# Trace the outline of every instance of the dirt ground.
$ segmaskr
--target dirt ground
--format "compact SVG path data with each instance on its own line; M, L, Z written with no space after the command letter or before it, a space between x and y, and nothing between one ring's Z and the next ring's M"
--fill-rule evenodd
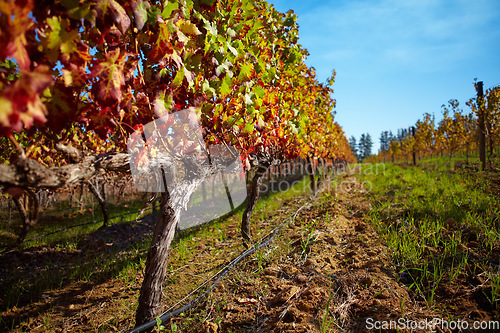
M6 309L5 301L0 298L1 316L0 329L15 332L106 332L119 329L114 326L126 315L132 315L127 304L136 302L140 288L141 272L137 272L135 278L126 280L117 278L117 274L125 264L144 255L133 250L133 245L144 240L152 230L154 220L150 217L138 223L112 225L105 230L98 230L81 239L76 248L70 249L54 245L41 246L22 251L11 251L0 255L0 281L3 288L19 288L21 292L17 305ZM76 279L70 275L79 267L88 267L89 273L88 279ZM100 270L93 266L98 261L110 261L108 269ZM24 292L25 284L33 285L34 281L41 281L38 288ZM2 290L3 295L8 291Z
M299 215L283 230L272 244L247 259L219 284L206 300L182 316L175 317L167 327L172 328L173 323L179 332L364 332L370 323L402 320L417 322L434 318L469 320L499 320L499 313L487 303L482 295L483 281L476 276L464 276L458 285L437 289L437 305L431 309L426 306L425 300L409 289L404 278L391 263L389 250L371 225L363 220L370 207L367 197L359 187L346 192L325 191L300 211ZM142 276L139 270L134 278L127 280L103 277L68 284L43 293L39 298L23 299L17 307L2 310L3 328L15 332L43 332L47 331L91 332L126 331L133 327L133 310L138 298ZM238 236L237 220L228 225L226 242L201 240L187 264L174 264L165 285L166 307L170 306L218 269L230 258L234 258L243 248ZM106 234L91 235L81 248L61 254L49 247L5 255L0 258L0 279L6 279L14 271L29 274L29 267L46 265L49 256L51 265L74 265L85 250L85 256L106 254L107 240L113 237L118 246L127 247L131 238L146 234L151 229L151 222L136 226L117 226ZM308 201L307 196L284 201L281 209L268 216L264 222L272 226L282 222ZM438 328L417 330L419 332L453 332ZM385 333L396 329L383 329Z
M288 253L266 267L253 279L248 282L224 283L213 296L217 300L224 299L228 301L223 310L223 319L219 324L212 323L200 331L243 332L357 332L370 331L376 321L381 325L391 321L398 323L402 321L409 324L394 329L381 327L384 332L408 331L429 332L454 332L453 323L426 327L422 324L437 319L449 322L467 321L471 325L476 321L499 321L500 313L488 301L486 297L488 286L484 277L476 275L473 270L459 277L453 285L443 285L437 289L435 306L429 308L423 298L409 288L410 282L391 263L389 250L370 224L363 221L371 206L361 188L353 189L347 192L336 194L332 192L330 200L320 199L298 217L297 221L311 220L326 221L316 225L311 235L302 222L298 222L288 228L282 236L285 242L289 239L291 246ZM470 249L472 260L481 256ZM407 328L418 324L423 328L414 330ZM306 239L311 239L305 249ZM473 330L463 329L464 333Z
M377 322L402 319L415 320L437 317L437 313L428 310L404 284L397 282L397 274L391 266L387 249L371 226L363 222L363 214L369 209L369 205L360 193L354 191L331 196L330 200L322 200L302 212L295 223L289 226L282 235L284 242L290 241L290 251L278 261L270 263L253 279L247 282L223 283L213 295L214 300L222 299L229 300L223 309L223 320L218 324L206 325L206 331L214 330L216 326L220 332L292 332L347 331L356 332L365 331L368 317ZM327 221L316 224L313 231L305 229L302 221Z

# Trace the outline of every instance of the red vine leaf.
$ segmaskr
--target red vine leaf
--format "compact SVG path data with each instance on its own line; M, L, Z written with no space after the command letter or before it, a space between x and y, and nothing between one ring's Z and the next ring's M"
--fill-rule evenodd
M165 57L166 54L172 54L173 50L173 47L170 41L170 32L166 24L160 24L159 26L160 30L158 34L157 38L152 47L150 54L149 59L154 62L160 60Z
M142 30L143 27L147 19L147 13L146 9L150 3L146 3L142 0L131 0L132 7L134 13L135 25L138 30Z
M0 95L0 126L4 127L2 131L9 130L21 131L23 127L30 128L35 121L42 123L46 121L45 116L47 112L45 106L41 100L39 95L52 83L52 76L46 71L47 69L40 66L38 72L24 72L22 76L11 85L2 91Z
M50 90L50 102L47 103L48 114L47 119L47 126L56 133L60 132L63 129L70 125L67 121L67 119L73 119L77 112L77 105L72 87L66 87L61 83L56 83Z
M0 49L0 59L11 58L15 58L19 66L23 70L29 70L31 62L29 55L26 49L27 42L25 34L31 27L33 22L29 15L33 7L33 0L18 0L14 1L0 1L0 45L3 45Z
M111 17L114 21L116 23L121 27L121 31L123 34L127 30L131 23L130 18L127 14L124 8L114 0L97 0L97 12L99 17L104 20L106 16Z
M122 96L121 88L125 84L124 73L124 67L126 62L127 56L126 54L120 54L120 49L116 49L106 54L104 61L102 61L94 65L91 72L91 76L98 78L100 80L94 84L92 88L97 100L101 106L106 106L113 105L120 101Z

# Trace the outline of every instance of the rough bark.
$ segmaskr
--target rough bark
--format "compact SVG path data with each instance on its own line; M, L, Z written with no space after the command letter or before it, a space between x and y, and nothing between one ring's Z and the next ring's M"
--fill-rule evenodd
M84 156L79 162L59 167L55 167L49 168L34 160L30 159L18 159L15 164L5 165L0 165L0 185L28 188L29 187L54 189L66 187L77 186L82 183L86 182L94 176L101 170L123 172L129 172L129 154L111 152L105 154Z
M20 198L13 198L22 220L22 229L16 242L13 246L17 246L23 242L27 235L29 231L31 226L33 226L37 223L38 219L39 211L39 202L37 197L35 193L30 189L26 189Z
M98 200L103 216L103 224L100 228L104 228L109 226L109 217L106 197L105 188L105 184L103 181L101 186L99 186L99 182L96 178L95 180L89 180L88 185L89 189L96 198Z
M243 213L241 225L241 232L244 244L248 247L250 245L251 237L251 233L250 222L252 213L258 201L260 192L260 187L262 180L262 178L268 168L268 164L260 163L257 168L256 172L252 179L250 187L248 188L247 199L246 197L247 204L244 212Z
M148 252L143 282L139 299L139 304L136 313L136 326L150 321L160 315L161 308L162 286L166 276L167 271L169 250L179 223L181 210L187 206L191 196L202 182L210 176L223 170L226 166L231 164L232 161L215 160L210 166L196 164L196 160L193 161L190 179L178 182L172 177L172 182L168 182L168 188L164 171L163 175L164 187L166 191L162 193L160 200L160 212L156 223L153 230L153 238Z
M311 157L307 157L306 171L310 178L310 185L311 191L315 194L317 190L317 186L315 176L315 172L312 158Z
M166 276L168 263L167 262L170 246L175 234L176 228L180 217L179 212L174 209L170 194L164 191L161 196L160 203L161 210L154 228L152 242L148 252L145 271L139 299L139 304L136 313L136 326L150 321L160 314L161 308L162 286Z

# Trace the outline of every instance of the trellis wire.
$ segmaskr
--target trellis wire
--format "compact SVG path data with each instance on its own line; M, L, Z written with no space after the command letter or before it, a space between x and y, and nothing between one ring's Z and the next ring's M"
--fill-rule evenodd
M19 245L25 243L27 243L33 241L50 236L51 235L55 234L74 228L87 225L101 223L105 221L103 220L95 220L93 221L92 221L75 225L60 229L51 232L46 234L22 241ZM138 213L140 211L133 211L127 213L114 216L108 219L110 221L117 218ZM149 207L144 211L152 210L153 207ZM9 246L5 246L4 248L9 248Z

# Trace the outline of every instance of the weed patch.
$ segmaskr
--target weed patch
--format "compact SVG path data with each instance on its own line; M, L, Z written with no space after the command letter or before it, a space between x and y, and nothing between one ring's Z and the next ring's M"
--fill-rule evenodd
M488 177L457 166L450 168L449 164L424 163L418 167L404 167L387 164L384 174L371 176L362 175L364 181L369 181L374 185L371 194L372 209L366 214L366 219L374 225L392 251L392 260L399 273L399 279L424 299L429 307L444 307L452 313L463 315L459 299L464 294L477 296L471 296L463 302L463 307L476 308L484 318L498 313L500 295L496 275L500 261L500 234L498 210L499 204ZM478 289L482 290L482 296L477 297Z

